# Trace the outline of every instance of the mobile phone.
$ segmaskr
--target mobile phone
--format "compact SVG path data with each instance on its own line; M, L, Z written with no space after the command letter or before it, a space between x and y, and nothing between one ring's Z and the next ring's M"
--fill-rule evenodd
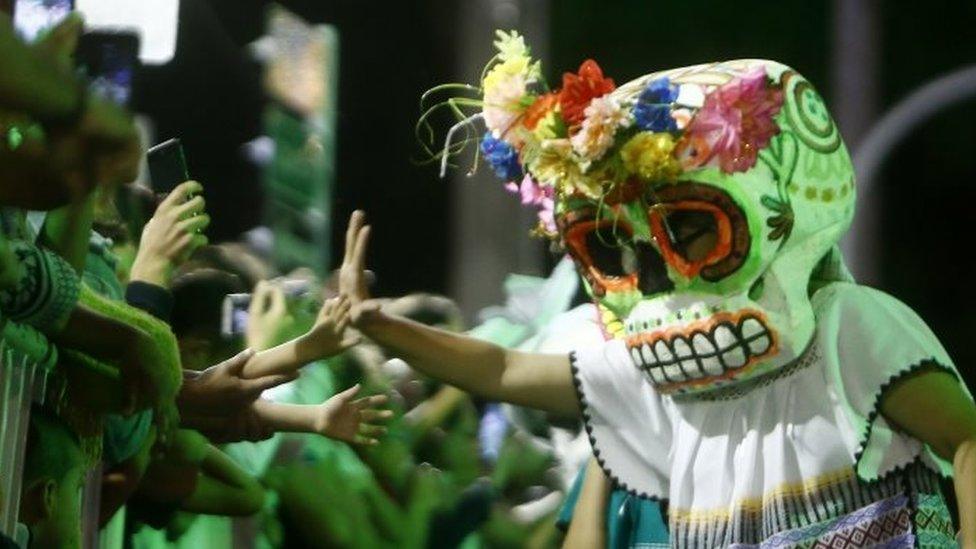
M225 296L222 306L221 332L226 337L242 336L246 330L249 316L249 310L253 294L247 293L234 293ZM304 297L310 294L312 290L312 283L305 279L289 279L279 278L270 282L281 287L287 299L293 300Z
M95 31L83 34L80 38L75 56L79 71L89 80L92 91L101 97L127 107L131 99L134 73L138 62L139 36L133 31Z
M74 0L17 0L14 4L13 19L15 28L19 35L27 42L34 42L46 31L57 25L74 10Z
M148 150L147 157L149 174L152 188L157 193L170 193L175 187L190 179L185 158L180 140L174 138L152 147Z

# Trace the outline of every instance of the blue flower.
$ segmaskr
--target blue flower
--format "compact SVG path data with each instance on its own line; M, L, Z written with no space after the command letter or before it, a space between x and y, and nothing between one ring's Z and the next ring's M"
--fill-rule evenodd
M641 130L659 132L677 132L677 126L671 115L671 104L676 100L678 93L677 87L671 85L667 76L650 81L642 92L638 99L633 111L636 124Z
M523 171L519 161L518 155L514 148L506 142L493 136L489 132L485 134L481 143L481 150L485 158L490 165L497 176L502 179L508 181L517 180L523 177Z

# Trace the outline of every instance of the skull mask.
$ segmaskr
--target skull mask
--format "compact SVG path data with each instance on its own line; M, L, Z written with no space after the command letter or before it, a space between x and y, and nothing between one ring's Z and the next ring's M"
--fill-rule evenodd
M716 140L680 141L673 154L686 158L686 168L670 182L630 182L597 200L577 193L561 196L555 205L560 239L575 261L596 303L622 321L633 362L662 393L695 393L773 373L798 358L812 339L815 321L808 293L809 280L818 263L829 254L849 225L853 213L854 185L851 160L819 95L803 77L783 65L766 61L738 61L680 69L649 75L625 85L609 94L621 105L633 105L649 82L666 77L672 86L671 114L686 112L689 130L710 106L707 97L720 92L748 71L760 68L766 75L768 88L782 103L771 120L775 126L767 143L753 152L755 163L735 165L737 158L730 158L731 170L713 151ZM743 129L752 123L744 110L738 120Z
M542 72L519 34L498 32L497 54L486 68L480 86L459 87L480 94L478 99L453 97L425 111L417 128L425 128L429 114L443 107L458 115L469 106L480 110L452 127L440 156L443 173L449 156L464 148L452 145L452 135L481 118L489 129L480 142L484 159L523 203L539 208L539 232L558 241L570 253L600 310L607 333L625 338L634 363L662 393L697 393L775 373L802 355L812 338L816 323L809 297L811 278L822 260L826 264L853 215L854 192L853 171L848 153L819 95L804 78L779 62L744 60L694 66L651 74L617 88L593 60L584 61L577 74L565 73L560 90L551 91L541 82Z

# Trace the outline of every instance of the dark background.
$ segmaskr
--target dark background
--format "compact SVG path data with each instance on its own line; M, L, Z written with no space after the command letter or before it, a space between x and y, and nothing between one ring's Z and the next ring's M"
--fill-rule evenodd
M415 165L419 152L413 133L420 93L434 85L461 79L460 23L475 0L385 1L311 0L284 3L310 21L337 26L341 45L337 183L333 216L341 227L352 208L366 209L375 228L370 263L378 275L378 294L396 294L414 290L447 292L452 264L450 241L451 195L464 187L437 180L434 168ZM589 56L620 84L656 69L738 57L773 58L795 67L817 86L829 102L837 97L830 64L847 53L833 46L835 3L798 0L759 1L550 0L548 53L543 65L551 84L557 86L562 70L573 70ZM976 289L970 225L976 214L976 99L947 110L914 133L888 161L875 188L880 218L881 268L874 284L906 301L929 322L965 373L976 372L976 346L968 345L976 328ZM192 175L205 183L214 220L212 238L229 239L260 221L261 195L258 171L242 159L239 144L259 134L263 100L257 66L248 59L243 47L263 32L265 2L253 0L182 0L177 59L168 65L143 70L135 106L155 119L160 138L178 134L184 141ZM869 2L877 13L877 73L868 76L877 90L876 112L862 113L873 120L922 83L976 60L976 41L972 41L976 2L927 1L923 4L904 2ZM492 24L484 23L485 42L491 38ZM341 234L335 234L334 249L340 249Z

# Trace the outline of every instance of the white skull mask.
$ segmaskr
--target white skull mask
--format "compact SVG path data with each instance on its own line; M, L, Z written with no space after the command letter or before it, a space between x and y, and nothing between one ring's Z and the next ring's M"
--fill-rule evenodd
M596 200L577 194L560 196L556 206L559 234L598 304L622 321L633 362L662 393L696 393L771 373L798 358L812 339L815 322L807 288L816 264L828 254L846 230L853 215L854 177L849 155L819 95L803 77L783 65L767 61L738 61L679 69L645 76L609 94L623 105L633 104L650 81L667 77L677 93L670 112L685 111L691 123L708 107L706 98L745 73L761 68L767 77L769 90L782 103L772 120L775 125L767 145L753 152L755 163L744 169L728 169L717 156L680 172L675 182L634 184ZM681 155L709 155L709 143L686 143ZM752 122L742 119L742 128Z
M775 372L801 356L813 337L815 322L809 295L811 275L848 227L853 214L854 184L851 160L819 95L803 77L782 64L760 60L743 60L694 66L651 74L617 88L594 60L584 60L576 74L564 73L561 88L553 91L542 83L542 71L519 34L498 32L497 54L485 69L480 85L460 87L480 98L451 98L426 111L417 127L423 128L430 113L444 107L460 117L465 106L480 110L451 128L440 156L443 171L450 155L462 150L465 142L453 147L452 134L481 118L489 130L480 140L482 157L523 203L539 209L539 233L559 240L574 259L603 315L608 334L626 339L634 363L662 393L697 393Z

